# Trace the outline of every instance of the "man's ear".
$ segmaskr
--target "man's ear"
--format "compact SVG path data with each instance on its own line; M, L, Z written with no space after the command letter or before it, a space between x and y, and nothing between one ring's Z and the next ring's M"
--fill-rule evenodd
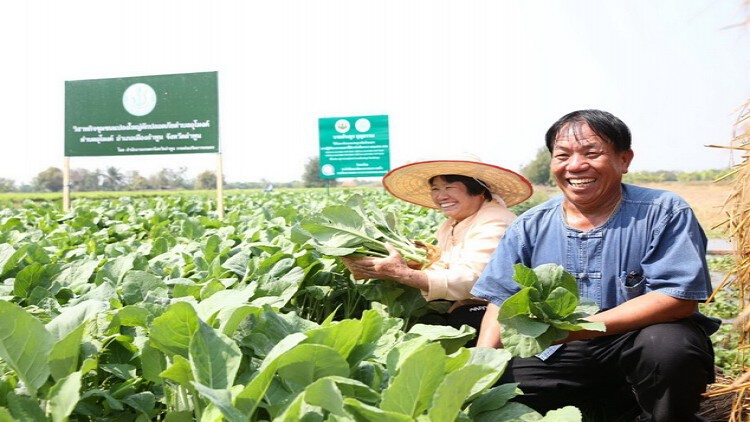
M622 170L623 168L622 174L624 174L628 173L629 167L634 157L634 153L633 149L620 153L620 158L622 161Z

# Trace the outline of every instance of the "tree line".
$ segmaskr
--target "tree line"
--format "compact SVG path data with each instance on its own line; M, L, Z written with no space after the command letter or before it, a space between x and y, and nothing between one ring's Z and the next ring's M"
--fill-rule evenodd
M145 176L136 171L124 172L115 167L108 167L102 170L74 169L70 171L70 190L76 192L166 190L210 190L216 188L216 174L212 171L205 171L192 178L186 176L187 168L181 167L177 169L163 168L154 174ZM264 179L253 182L224 182L224 188L231 189L302 188L336 186L339 182L334 179L322 179L319 174L319 157L310 157L306 163L300 180L288 182L277 182ZM652 183L665 182L714 181L729 173L732 169L718 169L689 172L667 170L632 172L626 174L624 180L628 183ZM31 184L17 186L15 180L0 177L0 192L59 192L63 190L63 171L55 167L50 167L36 175ZM555 185L549 170L550 154L543 146L532 161L521 168L520 172L535 185Z
M177 169L163 168L154 174L145 176L136 171L130 171L124 172L115 167L111 166L104 169L91 170L78 168L69 170L69 184L72 192L165 190L210 190L216 188L217 177L215 171L203 171L194 178L187 177L187 168L181 167ZM274 182L264 179L254 182L234 182L224 183L225 189L255 189L321 187L336 185L336 180L325 180L320 178L318 170L319 164L319 157L311 157L305 166L301 181L283 182ZM64 185L63 171L56 167L49 167L36 175L30 184L25 184L17 186L14 180L0 177L0 192L62 192Z

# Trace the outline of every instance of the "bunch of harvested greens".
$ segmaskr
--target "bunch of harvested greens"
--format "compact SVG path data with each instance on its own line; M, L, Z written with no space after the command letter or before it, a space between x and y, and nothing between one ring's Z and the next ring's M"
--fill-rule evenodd
M523 288L503 302L497 318L502 327L501 339L504 347L514 356L529 357L541 352L555 342L564 339L570 331L588 330L605 331L604 323L587 321L583 319L598 312L598 306L588 299L580 299L576 279L561 266L554 264L543 264L533 269L517 263L514 267L514 280Z
M322 254L329 256L364 256L385 257L389 255L385 245L389 244L396 249L412 268L424 268L439 257L439 253L434 245L409 240L399 229L397 218L393 212L386 212L374 207L366 207L360 195L353 195L345 205L333 205L325 207L319 214L303 220L293 228L293 238L297 243L308 242Z

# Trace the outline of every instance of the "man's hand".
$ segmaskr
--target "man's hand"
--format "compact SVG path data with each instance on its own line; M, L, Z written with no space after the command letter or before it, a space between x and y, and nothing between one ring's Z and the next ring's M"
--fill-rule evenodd
M498 320L499 307L492 303L488 303L481 325L476 347L502 348L501 335L501 326Z
M676 298L657 292L651 292L627 301L616 307L589 317L585 320L604 322L607 331L601 332L584 330L570 332L566 338L556 343L566 343L571 341L587 339L596 337L623 333L640 329L650 325L678 320L689 317L697 310L697 301Z

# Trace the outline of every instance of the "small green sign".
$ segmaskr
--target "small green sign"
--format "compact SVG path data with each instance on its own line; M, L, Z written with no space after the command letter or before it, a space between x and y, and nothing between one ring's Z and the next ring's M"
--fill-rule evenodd
M218 118L218 93L217 72L197 73L71 81L65 81L65 156L104 156L203 153L219 153Z
M366 177L377 177L386 174L390 169L390 160L388 118L387 114L370 116L319 118L320 154L320 177L326 179Z

